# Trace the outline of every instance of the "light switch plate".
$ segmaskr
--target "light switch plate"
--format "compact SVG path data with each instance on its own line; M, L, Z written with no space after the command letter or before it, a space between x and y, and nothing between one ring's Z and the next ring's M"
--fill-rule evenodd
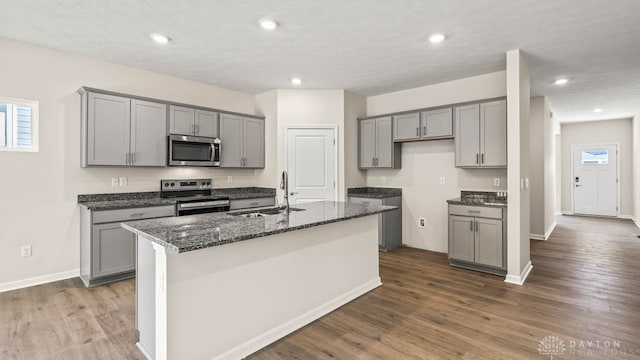
M119 181L117 177L112 177L111 180L111 185L114 186L119 186Z
M498 176L498 178L494 178L493 181L493 185L496 187L500 186L501 182L501 180Z
M232 182L232 176L228 175L230 176L227 176L227 180L229 184L230 183Z
M525 178L524 183L524 188L525 190L529 189L529 179L527 178Z
M119 180L119 186L126 186L128 185L128 181L127 177L120 177Z
M440 177L440 179L439 183L442 185L444 185L446 183L446 179L443 175L443 177Z

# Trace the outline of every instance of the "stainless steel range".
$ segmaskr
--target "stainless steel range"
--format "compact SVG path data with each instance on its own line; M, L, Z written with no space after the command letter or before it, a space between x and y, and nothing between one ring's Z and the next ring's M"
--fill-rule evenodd
M174 179L161 180L161 198L172 198L177 199L177 215L181 216L217 212L229 211L230 202L229 197L212 195L212 189L213 179L188 179L184 180Z

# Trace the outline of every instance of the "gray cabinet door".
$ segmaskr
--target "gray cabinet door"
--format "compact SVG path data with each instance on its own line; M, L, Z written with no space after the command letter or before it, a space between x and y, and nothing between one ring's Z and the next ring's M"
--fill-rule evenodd
M127 165L127 159L129 151L130 137L130 99L116 96L92 93L88 93L87 122L87 165Z
M195 128L196 130L195 135L203 137L218 137L218 113L216 112L201 110L195 110Z
M506 100L490 102L480 104L480 142L481 166L494 167L503 167L507 165L507 147Z
M195 133L194 118L195 120L195 110L192 108L183 107L171 105L169 108L169 131L171 134L186 135L194 135Z
M135 234L121 228L120 223L108 223L93 226L92 248L92 267L93 277L100 277L128 271L135 270Z
M166 166L167 158L167 141L166 126L167 118L166 105L162 104L139 100L131 100L131 161L130 165L137 166Z
M452 108L445 108L429 111L422 112L422 126L421 133L423 138L432 138L453 137L453 127Z
M455 165L458 167L475 167L479 166L480 147L479 105L473 103L472 105L460 106L455 108L455 146L456 150L455 157Z
M243 118L239 116L227 114L220 114L220 129L221 151L221 167L242 167L243 150L243 146L242 142L243 138Z
M394 150L392 132L392 117L384 117L376 119L376 161L375 166L382 168L392 168L393 164L393 152Z
M473 262L475 257L474 250L474 218L468 217L450 215L449 218L449 258L459 260Z
M359 163L359 168L370 168L374 167L374 159L376 156L376 119L368 119L366 120L361 120L359 126L360 124L359 142L360 140Z
M414 140L419 139L421 134L420 123L420 113L412 113L410 114L405 114L401 115L393 116L393 141L397 141Z
M243 166L249 168L264 168L265 164L265 137L264 120L252 118L244 118L244 159Z
M503 264L503 251L502 247L503 243L503 228L501 220L479 218L475 218L475 262L481 264L501 268Z

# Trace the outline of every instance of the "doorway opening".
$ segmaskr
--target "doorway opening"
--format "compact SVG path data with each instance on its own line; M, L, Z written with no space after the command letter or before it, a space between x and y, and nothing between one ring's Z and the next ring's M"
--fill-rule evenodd
M337 127L317 125L311 126L300 126L293 125L285 127L285 162L284 167L289 176L289 204L299 204L309 202L328 200L336 201L338 197L338 170Z
M598 144L594 145L572 145L572 187L573 213L583 215L606 216L614 217L619 215L619 159L618 144Z

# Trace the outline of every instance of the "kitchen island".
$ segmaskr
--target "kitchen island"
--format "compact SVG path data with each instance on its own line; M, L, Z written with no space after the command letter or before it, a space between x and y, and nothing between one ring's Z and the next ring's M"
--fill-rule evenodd
M122 223L122 227L137 235L136 326L140 333L138 346L148 359L240 359L279 339L381 285L378 270L378 217L373 215L396 209L391 207L328 201L296 205L301 211L258 217L237 216L227 213L216 213Z

